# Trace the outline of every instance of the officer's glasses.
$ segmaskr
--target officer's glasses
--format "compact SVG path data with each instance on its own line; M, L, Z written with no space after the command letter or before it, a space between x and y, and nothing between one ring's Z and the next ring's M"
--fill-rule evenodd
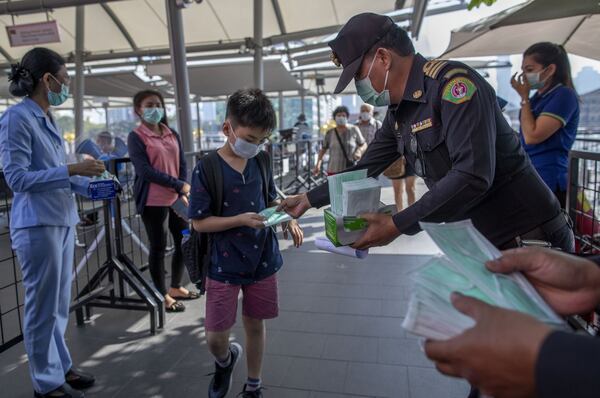
M415 173L420 177L424 177L425 173L425 166L424 157L415 134L411 134L410 143L410 148L412 152L416 154L415 161L415 166L414 164Z

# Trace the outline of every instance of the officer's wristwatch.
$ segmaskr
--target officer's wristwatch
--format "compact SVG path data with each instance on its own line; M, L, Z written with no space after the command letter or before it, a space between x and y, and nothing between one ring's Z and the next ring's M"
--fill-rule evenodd
M529 99L524 99L526 100L521 100L520 105L523 106L527 104L529 104Z

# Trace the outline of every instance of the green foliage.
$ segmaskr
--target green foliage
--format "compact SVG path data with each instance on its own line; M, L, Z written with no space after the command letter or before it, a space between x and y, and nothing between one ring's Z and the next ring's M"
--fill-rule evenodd
M473 8L477 7L477 8L483 4L490 6L499 0L470 0L469 4L468 5L468 10L472 10Z

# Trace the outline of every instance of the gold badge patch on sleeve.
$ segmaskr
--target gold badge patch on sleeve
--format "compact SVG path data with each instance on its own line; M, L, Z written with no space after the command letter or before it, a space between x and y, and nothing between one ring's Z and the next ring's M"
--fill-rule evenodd
M476 92L477 88L473 82L469 78L465 77L456 77L449 81L444 88L442 96L443 100L457 104L460 104L469 101Z

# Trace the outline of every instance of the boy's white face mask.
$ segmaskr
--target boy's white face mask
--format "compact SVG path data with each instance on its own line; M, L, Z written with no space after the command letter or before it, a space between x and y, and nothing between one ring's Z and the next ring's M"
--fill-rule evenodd
M261 145L254 144L247 141L241 138L236 135L231 123L228 123L232 134L235 138L235 142L233 144L229 140L229 144L233 152L238 156L245 159L250 159L256 156L261 150Z

